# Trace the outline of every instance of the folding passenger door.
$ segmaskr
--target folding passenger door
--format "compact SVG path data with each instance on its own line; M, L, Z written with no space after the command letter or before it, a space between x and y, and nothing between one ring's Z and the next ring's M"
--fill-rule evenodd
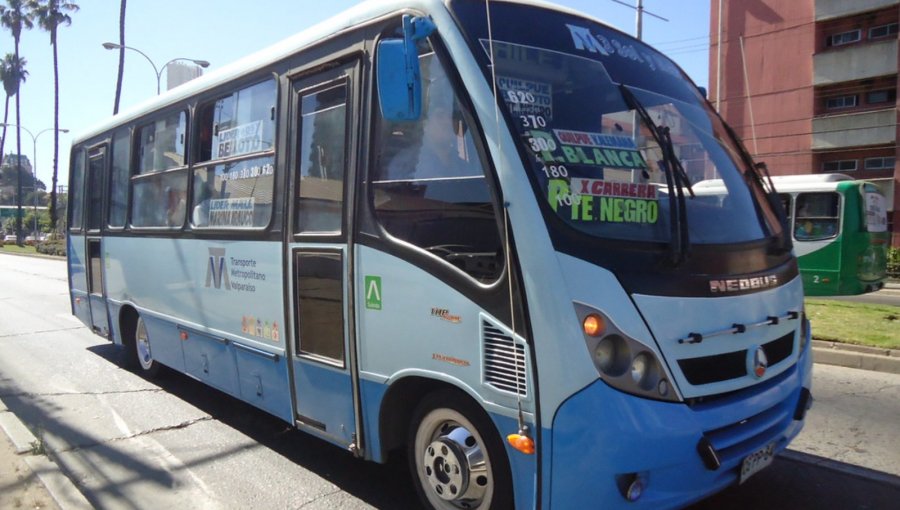
M290 172L292 192L287 249L291 295L293 343L292 365L298 425L339 445L353 449L358 445L358 399L352 299L350 206L356 159L355 107L358 88L359 65L356 59L340 63L316 64L313 72L300 75L291 82Z
M108 337L109 333L109 323L106 302L106 294L104 282L104 268L101 232L104 222L104 209L103 198L106 194L106 182L105 178L108 160L108 144L104 143L89 149L88 156L85 196L86 208L85 224L86 236L87 283L91 315L91 325L94 331L103 336Z

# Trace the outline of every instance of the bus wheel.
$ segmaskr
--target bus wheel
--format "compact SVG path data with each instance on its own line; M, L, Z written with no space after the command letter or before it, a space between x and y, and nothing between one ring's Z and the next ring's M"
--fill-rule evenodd
M151 378L156 377L159 373L161 365L152 358L150 347L149 337L145 323L141 317L138 318L135 330L133 349L133 354L142 370L143 375Z
M417 490L426 507L438 510L477 509L499 509L512 507L511 486L508 461L499 438L486 414L476 405L454 391L442 391L428 396L417 408L410 429L409 463Z

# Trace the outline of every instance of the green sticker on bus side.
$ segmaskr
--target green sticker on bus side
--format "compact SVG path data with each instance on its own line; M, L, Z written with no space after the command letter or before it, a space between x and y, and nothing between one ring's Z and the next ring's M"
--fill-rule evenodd
M365 275L365 305L367 309L380 310L382 309L382 294L381 277L377 276Z

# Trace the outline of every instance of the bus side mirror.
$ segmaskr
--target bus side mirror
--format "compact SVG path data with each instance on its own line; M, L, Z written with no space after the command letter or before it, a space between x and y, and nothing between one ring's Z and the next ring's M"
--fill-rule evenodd
M704 99L708 99L708 92L706 87L701 87L698 87L699 90Z
M378 42L377 67L377 85L382 116L388 121L415 121L421 116L422 89L417 47L417 41L430 35L435 29L434 23L428 18L403 15L403 39L385 39Z

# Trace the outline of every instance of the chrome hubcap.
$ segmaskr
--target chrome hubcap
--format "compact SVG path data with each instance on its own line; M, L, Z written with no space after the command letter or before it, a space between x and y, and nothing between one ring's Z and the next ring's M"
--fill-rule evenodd
M139 319L136 331L136 349L140 365L143 369L148 370L152 367L153 361L150 350L149 338L147 334L146 327L142 319Z
M421 464L425 478L438 497L461 508L475 508L482 502L489 484L489 469L478 441L466 428L446 422L439 431L438 437L426 446Z

